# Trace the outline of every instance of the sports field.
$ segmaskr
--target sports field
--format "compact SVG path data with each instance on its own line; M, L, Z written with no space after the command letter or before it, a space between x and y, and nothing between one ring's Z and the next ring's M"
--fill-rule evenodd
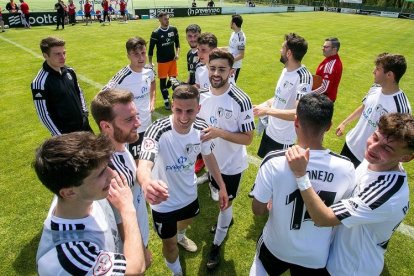
M40 40L48 35L58 36L66 40L67 63L75 68L89 104L96 93L119 69L128 63L124 48L127 39L137 35L149 39L151 31L159 25L157 20L140 20L122 24L114 22L109 26L102 26L98 24L69 26L63 31L55 31L55 26L36 27L31 29L12 29L0 35L0 147L2 151L0 158L0 275L36 275L35 256L43 222L53 195L40 184L31 167L35 149L42 141L50 136L38 119L33 105L30 84L40 67L43 60L38 45ZM273 96L276 82L283 67L279 60L279 51L285 33L295 32L305 37L309 44L309 50L303 61L312 73L323 58L320 47L327 36L337 36L342 41L340 52L344 68L338 99L335 105L334 128L357 107L373 82L373 61L377 54L385 51L405 55L409 68L399 84L414 104L414 38L412 34L414 21L354 15L319 12L243 15L244 20L243 29L247 37L247 46L238 85L249 94L254 104L260 103ZM255 243L267 218L255 218L251 211L251 200L246 196L258 171L256 153L260 138L255 135L254 142L248 148L251 164L244 176L240 193L233 206L235 222L222 249L223 257L216 275L247 275L254 255ZM199 188L201 212L187 233L200 247L197 253L180 252L180 260L187 275L208 275L205 267L206 259L213 237L208 230L217 217L217 208L210 198L208 186L204 185ZM414 275L414 212L410 211L401 228L394 235L389 245L383 275ZM185 54L188 50L184 30L188 24L197 23L206 31L215 33L221 46L227 45L231 31L229 27L229 16L174 18L169 22L177 27L181 36L182 48L179 70L181 79L187 78ZM156 234L152 232L149 246L153 254L153 264L146 275L169 275L161 253L161 244ZM325 139L325 146L339 152L344 142L344 137L338 138L331 129ZM157 107L155 116L166 115L159 92L157 91ZM414 191L414 162L404 165L410 176L411 186Z

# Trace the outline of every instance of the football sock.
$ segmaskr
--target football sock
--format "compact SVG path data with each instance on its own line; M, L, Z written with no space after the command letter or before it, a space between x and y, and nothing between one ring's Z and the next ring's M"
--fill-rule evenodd
M232 206L223 211L220 211L218 218L218 221L214 239L214 244L217 245L221 245L227 234L229 226L231 222L232 216Z
M181 272L182 270L179 259L179 255L176 260L175 259L174 263L170 263L165 259L166 264L171 271L175 274L177 274Z

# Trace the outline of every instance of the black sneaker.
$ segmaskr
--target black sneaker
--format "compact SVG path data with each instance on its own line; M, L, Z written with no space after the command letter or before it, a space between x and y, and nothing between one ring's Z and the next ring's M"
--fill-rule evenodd
M220 246L213 244L210 251L207 263L206 265L208 270L213 270L219 265L220 259Z
M164 102L165 109L167 110L171 110L171 106L169 101L165 101L167 102Z
M217 227L217 223L216 223L211 227L210 232L210 233L215 234ZM230 228L234 223L233 217L228 228Z

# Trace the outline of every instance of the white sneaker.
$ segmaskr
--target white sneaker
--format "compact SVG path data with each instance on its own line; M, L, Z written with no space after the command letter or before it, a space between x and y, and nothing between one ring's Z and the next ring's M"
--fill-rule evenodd
M177 241L177 243L183 247L186 251L192 252L196 252L197 250L198 249L196 244L186 236L182 236L184 237L182 239Z
M219 190L214 187L210 182L209 185L211 194L211 198L215 201L219 201Z
M206 173L205 173L199 177L197 177L197 179L196 184L199 185L203 184L209 181L209 176L207 171Z

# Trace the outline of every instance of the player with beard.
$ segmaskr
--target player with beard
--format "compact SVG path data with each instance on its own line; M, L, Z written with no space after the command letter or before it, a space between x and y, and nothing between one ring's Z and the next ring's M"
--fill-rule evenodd
M139 139L127 145L128 149L131 153L138 164L138 158L144 133L152 121L151 115L155 108L155 92L156 88L155 75L152 69L145 68L147 58L146 53L146 43L144 39L140 37L132 37L126 43L126 48L127 56L131 63L118 71L102 90L117 88L127 90L133 93L136 107L139 111L140 115L141 125L137 130Z
M172 115L155 121L147 130L144 136L138 169L138 179L144 191L146 199L150 203L155 229L162 240L162 251L167 265L175 275L182 275L182 269L180 264L177 243L188 251L193 252L197 251L197 246L193 241L186 237L186 229L192 223L193 219L199 212L199 206L197 193L196 178L194 172L194 166L198 153L202 154L207 167L220 188L220 210L226 210L228 203L228 198L225 184L220 174L216 159L212 153L215 144L210 139L202 140L202 131L209 126L203 119L196 117L200 109L198 89L191 85L180 85L173 91Z
M91 104L91 112L101 132L110 139L115 149L111 157L111 168L121 174L125 175L129 186L133 192L133 203L136 210L136 217L141 233L144 247L148 248L149 234L149 228L147 211L145 199L141 188L137 182L137 169L134 159L125 146L126 143L133 143L137 141L139 137L137 130L140 126L140 122L132 93L126 90L110 89L98 93L93 100ZM114 209L115 218L121 237L124 242L124 229L122 219L116 209ZM146 268L151 264L151 254L149 250L145 249Z
M252 105L249 97L239 88L228 82L230 77L234 73L232 68L234 59L230 53L219 49L214 49L209 55L208 69L210 85L208 91L201 94L201 108L199 116L207 121L209 127L203 130L202 141L207 141L214 140L215 147L213 151L215 155L223 178L226 184L226 188L229 198L229 208L225 210L221 210L218 217L217 226L213 226L212 232L215 233L213 244L207 262L207 268L211 270L218 266L220 259L220 247L226 237L228 229L232 221L232 201L236 198L241 179L242 173L248 166L246 147L253 141L254 119ZM220 191L221 187L211 178L211 185Z

